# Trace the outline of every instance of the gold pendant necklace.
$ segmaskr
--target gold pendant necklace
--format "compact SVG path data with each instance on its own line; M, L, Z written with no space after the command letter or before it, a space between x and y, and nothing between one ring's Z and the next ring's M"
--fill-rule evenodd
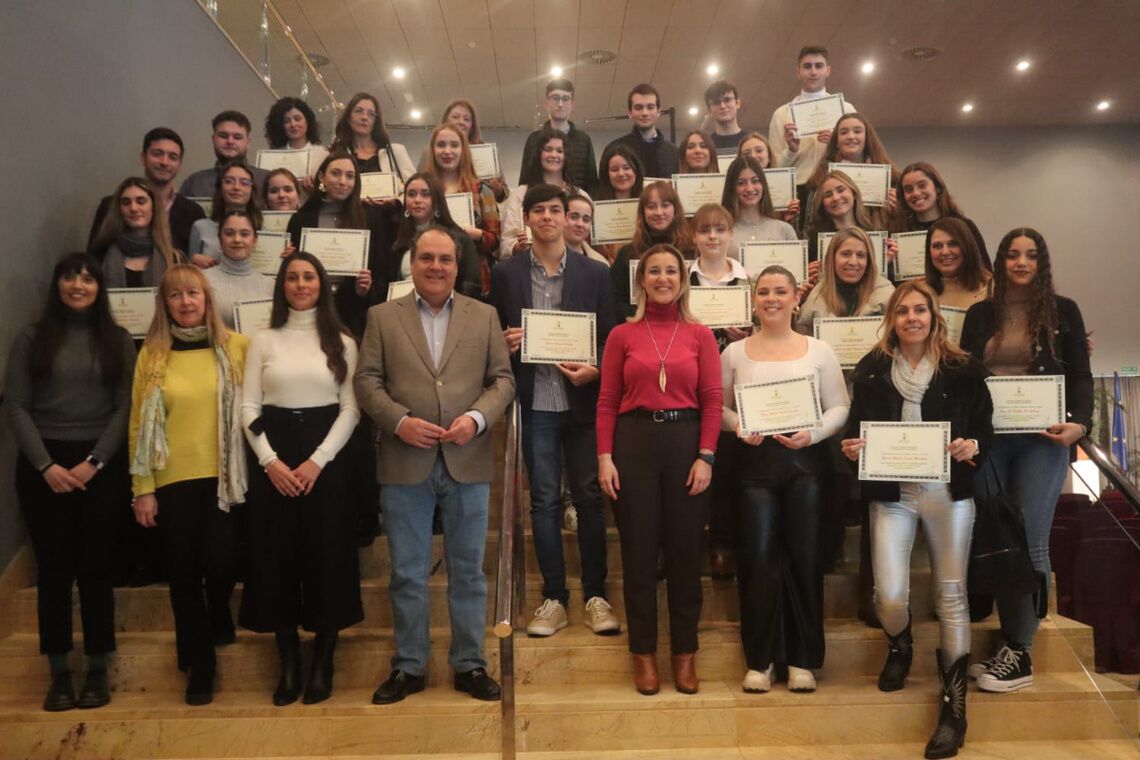
M665 366L665 361L670 352L679 328L680 320L678 319L675 324L673 333L664 354L661 353L652 332L647 320L643 320L646 326L656 353L659 359L659 370L658 383L660 391L665 394L667 385L667 378Z

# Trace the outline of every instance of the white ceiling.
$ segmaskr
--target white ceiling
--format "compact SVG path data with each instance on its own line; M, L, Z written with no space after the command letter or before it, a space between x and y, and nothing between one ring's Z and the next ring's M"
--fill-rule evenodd
M304 49L332 59L321 73L341 102L362 89L377 95L388 123L411 123L410 109L421 108L425 124L435 122L447 101L458 96L474 100L483 126L532 128L544 119L543 90L551 65L560 64L576 86L575 122L625 113L626 91L636 83L650 81L662 92L663 107L678 107L678 130L698 123L687 111L694 104L704 113L702 91L711 79L705 66L717 62L721 76L737 83L744 105L741 121L745 127L766 127L772 110L799 91L793 75L797 52L803 44L825 44L830 50L834 72L828 90L842 93L876 124L884 126L950 125L1024 125L1140 122L1140 3L1136 0L272 0ZM617 61L606 65L573 65L579 53L596 47L616 52ZM917 44L941 48L942 55L927 63L901 59L901 51ZM1013 65L1023 57L1033 62L1027 73L1017 73ZM1107 112L1096 112L1093 105L1104 98L1114 104ZM870 77L859 72L865 60L877 63ZM392 77L396 65L408 70L404 81ZM959 110L967 100L976 106L970 115Z

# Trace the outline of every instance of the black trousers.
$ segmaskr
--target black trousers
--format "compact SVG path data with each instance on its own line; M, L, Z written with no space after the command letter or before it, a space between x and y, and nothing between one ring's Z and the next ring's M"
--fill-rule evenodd
M192 668L209 671L215 669L214 635L233 632L233 622L229 604L235 583L237 530L235 515L217 508L217 478L204 478L174 483L155 490L158 507L157 522L165 551L171 603L175 620L178 667L184 671Z
M22 453L17 458L15 486L23 517L29 532L38 567L37 603L40 650L42 654L65 654L73 649L72 586L78 583L85 655L105 654L115 650L112 566L116 548L116 514L130 501L125 457L118 455L88 482L86 490L55 494ZM74 467L89 454L95 442L44 440L54 462L66 468Z
M630 651L636 654L654 653L657 648L657 584L656 569L659 550L664 550L671 647L674 654L692 653L698 650L697 628L703 600L700 573L704 511L709 492L690 497L685 482L699 449L699 421L664 423L623 415L617 420L612 457L619 475L620 488L614 508L621 544L625 603Z
M820 527L823 508L822 479L826 470L826 457L820 444L793 452L770 437L759 447L750 447L742 454L740 513L737 556L742 642L748 669L764 671L773 661L802 668L820 668L824 660L823 609L823 578L820 551Z
M742 445L735 433L722 431L718 439L716 460L712 470L712 479L709 489L708 523L709 529L708 545L710 549L731 549L735 542L739 491L738 482L739 478L738 465L739 449Z
M311 632L340 630L363 620L357 548L357 511L349 496L350 459L347 446L322 471L310 494L294 497L282 496L259 467L252 473L249 492L250 562L238 621L245 627L263 633L300 625ZM326 436L340 409L335 406L293 410L263 406L260 422L279 459L293 469L306 460Z

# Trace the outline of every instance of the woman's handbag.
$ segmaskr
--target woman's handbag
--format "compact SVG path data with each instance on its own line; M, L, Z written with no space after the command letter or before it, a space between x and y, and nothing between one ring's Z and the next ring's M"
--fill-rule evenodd
M1027 593L1039 592L1040 578L1029 557L1026 534L1021 510L1003 486L992 461L986 460L994 482L987 478L984 492L975 492L976 512L969 565L967 587L970 594Z

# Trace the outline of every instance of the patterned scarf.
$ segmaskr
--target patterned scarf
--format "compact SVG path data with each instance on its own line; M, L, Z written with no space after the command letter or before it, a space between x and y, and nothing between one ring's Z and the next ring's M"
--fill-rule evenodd
M925 356L914 369L900 351L896 351L891 369L891 380L893 385L903 398L901 421L908 422L921 422L921 403L934 374L934 366L929 357Z

